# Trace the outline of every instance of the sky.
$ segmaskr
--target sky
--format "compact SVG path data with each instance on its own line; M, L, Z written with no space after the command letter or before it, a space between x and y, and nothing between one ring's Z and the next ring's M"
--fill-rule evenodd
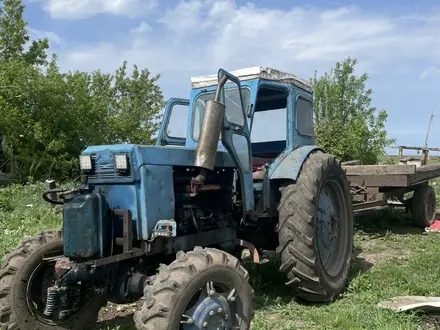
M267 0L84 0L25 0L25 15L32 37L49 39L52 51L57 52L61 69L65 71L74 70L112 72L126 60L130 66L135 64L142 68L148 68L152 74L161 74L159 84L166 99L172 97L189 97L191 76L215 74L220 67L229 71L252 66L267 66L295 74L305 79L312 77L316 71L319 76L349 56L358 60L357 74L369 73L368 87L374 90L372 105L380 109L386 109L388 116L386 127L390 136L396 139L398 145L423 145L431 113L435 114L428 145L440 148L440 104L437 100L440 94L440 3L435 0L398 0L393 1L363 0L354 1L342 0L283 1ZM396 155L398 150L387 149Z

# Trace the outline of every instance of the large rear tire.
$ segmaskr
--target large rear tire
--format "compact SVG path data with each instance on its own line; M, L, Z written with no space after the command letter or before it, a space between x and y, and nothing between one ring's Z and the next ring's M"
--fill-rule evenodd
M248 330L253 316L252 296L253 292L248 282L249 274L240 264L237 258L223 251L209 248L196 248L188 253L178 252L177 257L169 266L161 265L156 279L149 285L145 286L144 293L145 301L141 309L135 313L134 318L137 329L144 330L159 329L163 330L194 329L224 329L233 329Z
M17 330L40 329L38 330L87 329L96 323L99 311L104 302L99 298L93 296L82 304L78 311L67 319L60 321L54 321L44 317L42 310L44 310L46 293L49 286L53 285L50 273L53 266L50 262L43 261L44 254L62 251L63 247L61 231L57 230L46 230L35 236L25 240L12 252L4 258L0 273L0 329Z
M279 205L279 222L278 226L279 244L277 251L280 255L282 263L280 267L281 271L287 274L287 285L293 288L296 295L306 300L316 302L326 302L334 300L342 293L348 283L353 247L353 219L352 202L348 182L344 172L339 163L333 156L320 152L311 154L303 164L302 169L296 182L284 185L281 189L281 199Z

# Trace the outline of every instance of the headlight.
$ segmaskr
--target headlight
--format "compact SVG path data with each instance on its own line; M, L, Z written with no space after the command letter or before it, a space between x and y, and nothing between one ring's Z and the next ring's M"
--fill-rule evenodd
M92 170L92 160L90 155L81 155L80 158L80 169L83 170Z
M117 170L121 170L125 171L128 170L128 158L126 154L118 154L116 155L115 156L115 166Z

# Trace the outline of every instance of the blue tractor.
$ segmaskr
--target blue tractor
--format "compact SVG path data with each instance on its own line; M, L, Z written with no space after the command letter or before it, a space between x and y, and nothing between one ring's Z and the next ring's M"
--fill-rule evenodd
M190 99L171 99L167 104L156 146L124 144L118 145L90 146L79 156L83 182L80 187L70 190L48 190L43 197L49 202L63 205L63 230L48 230L25 240L5 258L0 273L0 325L5 329L85 329L96 324L99 310L108 302L127 303L143 299L142 306L133 316L137 329L159 330L194 329L249 329L253 314L252 289L248 282L249 273L239 264L243 249L250 249L254 262L259 263L265 250L275 250L281 261L279 270L286 274L286 284L296 296L315 302L331 301L340 295L347 283L352 254L353 234L353 215L349 185L339 161L314 145L312 90L310 84L290 74L261 66L231 72L219 70L218 75L193 78Z

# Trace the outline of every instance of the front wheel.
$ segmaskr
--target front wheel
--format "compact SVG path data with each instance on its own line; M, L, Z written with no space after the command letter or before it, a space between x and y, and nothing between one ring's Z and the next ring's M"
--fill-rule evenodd
M344 289L348 280L353 248L353 219L352 202L348 182L344 172L339 163L333 156L319 152L311 154L303 164L302 169L296 182L285 185L281 188L281 199L279 205L279 222L278 226L279 244L277 251L280 255L282 263L280 270L287 274L287 283L297 295L309 301L322 302L333 301Z
M75 293L76 309L67 317L47 317L45 313L48 303L55 309L58 304L47 301L47 290L55 283L55 276L54 261L43 261L43 255L62 251L63 247L61 231L56 230L40 232L37 236L24 240L15 250L5 257L0 272L0 329L26 330L31 329L47 330L64 329L87 329L95 324L98 318L98 314L103 302L100 298L93 296L92 292L80 288Z
M253 292L248 282L249 274L240 264L237 258L223 251L209 248L197 248L187 253L179 252L175 261L168 266L162 264L156 278L152 284L146 286L144 290L145 301L141 309L135 313L134 318L137 330L149 330L153 329L170 330L213 329L234 329L245 330L250 329L250 323L253 316L252 296Z

